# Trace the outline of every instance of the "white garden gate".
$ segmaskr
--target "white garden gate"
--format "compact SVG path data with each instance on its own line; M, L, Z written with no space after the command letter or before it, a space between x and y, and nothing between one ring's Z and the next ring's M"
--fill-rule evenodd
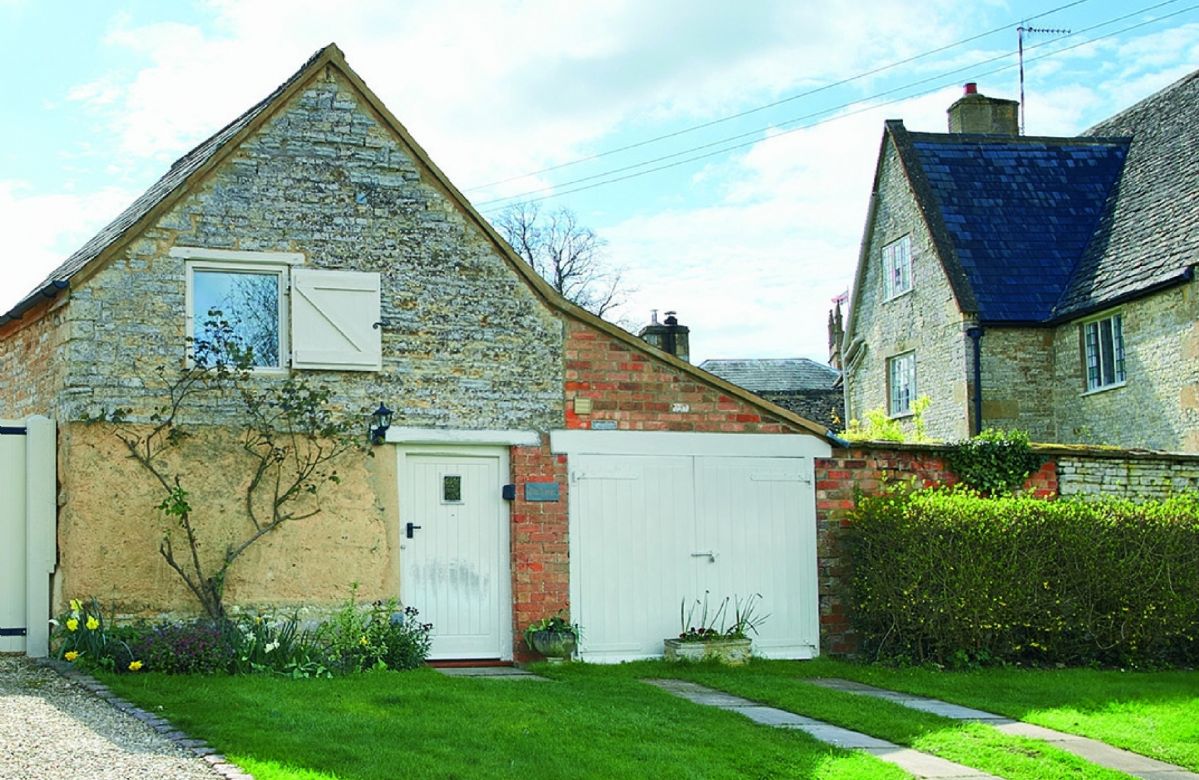
M44 417L36 416L23 420L0 420L0 652L22 652L33 657L45 656L48 651L50 607L50 577L55 567L56 535L56 471L54 422Z

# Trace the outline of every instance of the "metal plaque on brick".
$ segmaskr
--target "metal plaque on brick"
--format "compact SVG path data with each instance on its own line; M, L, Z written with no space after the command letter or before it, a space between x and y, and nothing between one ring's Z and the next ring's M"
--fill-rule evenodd
M559 484L556 482L526 482L524 485L525 500L529 502L555 502L559 500L560 496Z

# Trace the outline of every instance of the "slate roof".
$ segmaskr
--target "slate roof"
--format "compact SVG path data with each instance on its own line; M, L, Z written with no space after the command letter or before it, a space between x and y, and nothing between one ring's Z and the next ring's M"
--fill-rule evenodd
M794 392L808 390L832 390L840 374L836 369L806 358L785 359L712 359L703 361L698 367L727 381L757 393L772 392Z
M1088 250L1058 308L1060 317L1105 307L1131 295L1185 278L1199 259L1199 70L1085 132L1087 136L1128 135L1133 139L1117 192L1096 241Z
M1189 278L1199 258L1199 105L1199 75L1199 70L1076 137L1056 138L909 132L900 121L888 121L885 131L894 142L960 306L986 323L1048 324L1077 317Z
M1122 169L1128 146L1127 140L1091 139L1084 140L945 134L910 133L910 145L937 208L941 229L949 240L958 265L972 291L981 322L1040 322L1050 317L1103 216L1105 206Z

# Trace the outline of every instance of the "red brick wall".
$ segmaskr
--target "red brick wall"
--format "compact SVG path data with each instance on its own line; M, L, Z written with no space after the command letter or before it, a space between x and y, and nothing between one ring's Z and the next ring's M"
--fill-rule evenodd
M767 415L759 409L698 381L681 370L653 358L602 332L578 322L568 321L566 348L566 427L587 429L594 420L615 420L619 430L776 433L799 432L789 424ZM592 399L592 411L588 414L575 413L575 400L581 398ZM686 411L676 410L676 405L686 405Z
M28 310L21 318L0 326L0 417L18 418L33 414L52 414L64 379L62 369L65 362L59 358L65 331L62 315L65 310L60 304L66 299L61 298Z
M761 410L702 383L685 373L585 324L567 320L565 395L567 428L587 429L593 420L615 420L619 430L783 433L793 431L792 425L764 415ZM511 454L513 477L518 493L512 507L512 550L515 650L517 660L527 660L532 657L524 646L522 632L532 622L563 610L569 613L568 503L567 456L551 454L547 436L539 447L512 447ZM561 494L557 502L525 502L524 483L556 480ZM574 403L577 398L590 398L593 406L590 414L575 414ZM686 404L688 411L674 411L674 404Z
M833 655L854 654L859 646L850 624L848 595L852 571L846 548L847 511L854 507L856 494L876 494L887 480L897 482L914 478L923 487L955 483L957 478L945 467L945 452L934 445L894 445L883 447L834 449L832 457L815 461L818 567L822 653ZM1041 498L1052 498L1058 495L1057 460L1051 456L1038 472L1030 476L1024 489Z
M567 472L566 456L551 454L547 435L539 447L511 447L511 465L517 493L511 509L511 530L513 593L514 649L516 660L528 660L532 657L523 642L523 631L530 623L563 611L569 614L569 586ZM557 482L559 486L559 500L555 502L525 502L524 484L529 482Z

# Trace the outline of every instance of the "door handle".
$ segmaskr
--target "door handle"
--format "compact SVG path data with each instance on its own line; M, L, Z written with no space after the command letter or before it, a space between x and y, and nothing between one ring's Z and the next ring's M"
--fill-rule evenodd
M414 531L423 528L419 525L416 525L409 521L406 525L406 538L410 539L414 539Z
M707 551L703 552L693 552L690 557L707 557L711 563L715 563L718 553L714 551Z

